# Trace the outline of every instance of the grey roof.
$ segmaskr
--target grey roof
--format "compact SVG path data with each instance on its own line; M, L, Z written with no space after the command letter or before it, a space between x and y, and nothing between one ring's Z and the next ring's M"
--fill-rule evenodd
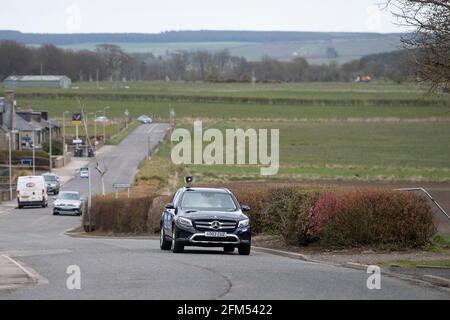
M66 78L68 79L68 77L63 75L42 75L44 76L36 75L25 75L21 76L10 76L5 79L5 81L59 81Z
M20 115L16 114L16 126L17 130L22 131L31 131L40 130L44 128L44 126L40 125L38 122L34 121L33 120L29 122L27 121L23 118Z

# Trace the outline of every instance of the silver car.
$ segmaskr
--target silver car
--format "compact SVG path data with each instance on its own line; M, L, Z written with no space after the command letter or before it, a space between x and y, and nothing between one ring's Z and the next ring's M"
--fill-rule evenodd
M144 115L142 115L137 119L140 123L145 124L151 124L153 121L151 117Z
M53 215L64 214L71 214L81 216L83 212L83 200L82 200L79 192L69 191L64 191L59 193L58 197L54 197L54 204Z
M46 184L47 192L48 193L52 193L55 195L57 195L59 193L60 189L60 178L56 175L52 173L44 173L43 176Z

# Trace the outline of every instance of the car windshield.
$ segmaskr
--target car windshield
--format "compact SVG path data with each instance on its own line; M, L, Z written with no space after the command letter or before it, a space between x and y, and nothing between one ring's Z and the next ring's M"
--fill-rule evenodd
M181 209L201 210L222 211L234 211L237 209L234 201L230 194L226 193L216 192L200 192L197 191L193 192L186 192L182 198Z
M80 200L80 195L77 193L60 193L57 198L59 200Z
M56 176L49 175L45 175L44 177L45 181L50 182L52 182L57 181L57 180Z

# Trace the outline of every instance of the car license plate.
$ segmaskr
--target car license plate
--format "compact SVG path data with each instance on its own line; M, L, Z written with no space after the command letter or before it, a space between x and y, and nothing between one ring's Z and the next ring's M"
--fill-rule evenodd
M225 232L205 232L205 236L208 237L227 237L227 233Z

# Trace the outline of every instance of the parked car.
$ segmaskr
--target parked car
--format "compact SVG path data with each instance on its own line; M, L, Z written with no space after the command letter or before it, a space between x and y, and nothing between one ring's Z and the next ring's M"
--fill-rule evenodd
M64 214L71 214L81 216L83 212L83 200L82 200L79 192L71 191L63 191L58 194L58 196L54 198L54 202L53 215Z
M22 149L33 149L33 142L32 138L28 136L23 136L25 137L21 137L21 145Z
M225 252L232 252L237 248L240 255L249 255L251 248L251 235L250 220L244 213L251 209L247 206L241 206L234 195L228 189L184 187L177 191L172 201L165 206L161 219L160 246L162 250L171 250L176 253L183 252L185 246L222 247Z
M47 193L51 193L55 195L56 195L59 193L60 189L60 178L56 175L52 173L46 173L42 175L44 178L46 185L47 189Z
M149 124L153 122L153 119L151 117L144 115L142 115L138 118L137 119L138 121L143 124Z
M96 120L93 121L98 122L107 122L108 120L108 118L104 116L100 116L94 119Z
M17 187L16 191L17 195L18 208L20 209L26 206L37 206L48 207L48 197L46 185L45 181L43 176L22 176L18 178Z

